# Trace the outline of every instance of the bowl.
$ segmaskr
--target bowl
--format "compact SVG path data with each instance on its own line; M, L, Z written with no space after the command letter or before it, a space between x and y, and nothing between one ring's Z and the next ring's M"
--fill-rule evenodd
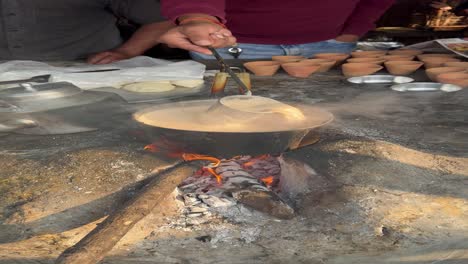
M301 62L295 62L285 63L281 64L281 66L289 75L300 78L306 78L310 76L312 74L317 71L321 68L321 65L313 63L309 63L300 61Z
M275 61L277 61L281 63L294 62L296 62L305 59L305 57L303 56L291 56L285 55L287 56L272 56L272 60Z
M377 50L373 51L355 51L351 53L351 56L356 58L369 57L380 57L386 55L387 51L380 50Z
M466 70L466 69L459 67L433 67L435 68L430 68L425 71L429 79L435 82L438 82L437 77L439 75L445 73L458 72L462 72Z
M349 63L371 63L380 65L384 63L386 61L381 57L363 57L361 58L351 58L346 61Z
M257 76L272 76L277 72L280 67L280 62L276 61L251 61L253 62L248 62L243 64L245 68L252 72Z
M313 58L322 59L334 60L336 61L336 65L340 64L348 58L349 58L349 54L343 53L318 53L314 55Z
M425 54L417 55L417 58L420 60L422 60L426 58L432 58L436 57L441 58L439 57L448 58L453 58L457 56L458 55L446 53L433 53L431 54Z
M326 72L328 71L336 65L336 60L322 59L306 59L301 61L301 62L305 62L313 64L317 64L321 66L320 67L317 71L318 72Z
M371 63L346 63L342 65L342 71L345 77L353 77L369 75L377 72L382 69L383 69L383 66Z
M458 62L461 60L450 57L427 57L420 60L423 61L426 69L434 68L437 67L441 67L447 62Z
M399 49L395 50L392 50L387 53L390 55L398 55L411 56L415 56L423 54L423 51L414 49Z
M468 69L468 62L458 61L459 62L455 61L450 61L452 62L447 62L443 64L443 66L452 67L459 67L463 68Z
M415 57L416 56L400 55L386 55L386 56L381 57L387 61L412 61Z
M444 73L437 76L436 79L441 83L445 83L457 85L463 88L468 88L468 73L466 72L453 72L451 73Z
M423 62L413 61L387 61L389 62L385 62L385 66L388 72L394 75L408 75L414 72L420 68L424 63Z

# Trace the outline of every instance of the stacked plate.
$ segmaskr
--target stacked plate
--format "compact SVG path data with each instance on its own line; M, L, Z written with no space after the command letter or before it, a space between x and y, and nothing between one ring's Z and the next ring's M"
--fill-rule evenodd
M6 113L10 112L17 113L26 113L41 112L50 110L70 107L89 104L101 101L109 97L112 94L101 92L82 91L79 87L67 82L58 82L56 83L51 83L35 85L24 83L17 87L5 89L0 91L0 113Z

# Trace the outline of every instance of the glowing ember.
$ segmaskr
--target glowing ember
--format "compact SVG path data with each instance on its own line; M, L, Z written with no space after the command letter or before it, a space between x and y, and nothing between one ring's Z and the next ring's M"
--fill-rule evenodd
M267 159L272 156L268 155L270 154L265 154L258 156L253 159L263 160Z
M158 149L155 144L150 144L144 147L145 152L146 151L148 151L154 153L158 151Z
M242 166L245 168L248 168L253 166L256 162L256 161L260 160L264 160L269 158L270 156L269 154L266 154L262 155L252 158L252 160L244 163Z
M271 187L273 184L275 178L273 176L269 176L267 177L261 178L261 180L267 187Z
M245 169L246 168L251 167L254 163L255 165L255 161L253 160L248 162L247 162L242 165Z

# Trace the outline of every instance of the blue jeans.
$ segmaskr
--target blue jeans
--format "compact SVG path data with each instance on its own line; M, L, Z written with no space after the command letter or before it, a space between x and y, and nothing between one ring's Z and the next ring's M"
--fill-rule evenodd
M328 40L324 41L304 44L288 45L277 45L259 44L239 43L238 45L242 50L242 52L238 59L269 59L273 56L278 55L298 55L306 57L311 57L318 53L349 53L356 48L356 43L342 42L334 40ZM215 59L214 56L191 52L191 57L194 59ZM220 48L222 49L217 49L222 57L228 59L233 59L233 56L228 53L228 48Z

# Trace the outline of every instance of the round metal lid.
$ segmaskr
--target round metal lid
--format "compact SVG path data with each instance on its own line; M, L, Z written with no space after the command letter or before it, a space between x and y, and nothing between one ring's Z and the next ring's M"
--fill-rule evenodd
M32 85L28 83L21 84L19 87L5 89L0 91L0 99L9 102L13 102L17 103L25 101L38 100L47 100L71 96L79 94L83 91L78 87L70 83L64 82L59 82L55 83L50 83L38 85Z
M59 97L54 99L48 100L26 100L17 102L13 101L10 103L3 101L0 97L0 113L28 113L41 112L51 110L90 104L105 100L106 99L115 96L114 94L105 92L84 91L79 93L72 96Z
M278 113L268 114L257 114L246 112L242 114L227 111L215 112L210 111L214 105L218 104L218 100L214 99L208 100L196 100L164 104L144 109L134 114L134 119L139 122L151 126L179 130L205 132L247 133L258 132L271 132L292 131L306 129L310 129L325 125L333 120L333 114L319 108L306 105L292 105L303 113L306 119L296 120L281 117Z

